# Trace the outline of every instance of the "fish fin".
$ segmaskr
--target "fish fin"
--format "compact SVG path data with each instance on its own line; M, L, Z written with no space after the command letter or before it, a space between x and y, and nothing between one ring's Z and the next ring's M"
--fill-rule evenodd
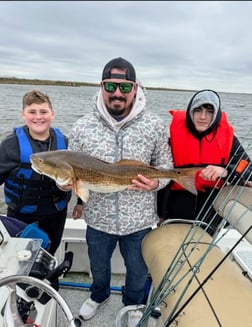
M188 191L195 195L199 194L198 193L195 184L195 176L182 176L174 180L178 183L178 184Z
M85 203L88 201L89 197L89 191L85 186L85 184L80 181L74 181L73 184L73 189L76 195L82 199Z

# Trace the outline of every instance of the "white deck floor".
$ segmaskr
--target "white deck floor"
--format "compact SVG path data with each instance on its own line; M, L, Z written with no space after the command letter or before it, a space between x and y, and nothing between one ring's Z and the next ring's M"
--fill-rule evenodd
M121 299L121 294L118 292L111 292L110 300L99 308L98 308L97 313L93 318L87 321L82 321L82 326L89 327L114 327L116 320L116 316L118 312L123 306ZM90 296L89 290L85 288L69 287L60 287L59 292L68 304L71 311L75 317L78 317L79 309L84 301ZM82 284L91 284L91 279L88 274L74 273L70 273L61 281L72 282ZM124 275L120 274L112 274L112 280L111 285L116 287L116 289L121 287L124 283ZM60 323L58 326L63 327Z

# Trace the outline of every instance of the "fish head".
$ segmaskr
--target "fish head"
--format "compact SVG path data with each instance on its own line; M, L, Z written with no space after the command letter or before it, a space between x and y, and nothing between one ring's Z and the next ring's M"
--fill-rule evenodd
M69 163L64 161L62 157L58 153L60 152L54 151L44 152L35 153L30 156L31 166L32 169L39 174L47 176L54 180L56 183L62 186L72 184L74 177L74 172L72 167Z

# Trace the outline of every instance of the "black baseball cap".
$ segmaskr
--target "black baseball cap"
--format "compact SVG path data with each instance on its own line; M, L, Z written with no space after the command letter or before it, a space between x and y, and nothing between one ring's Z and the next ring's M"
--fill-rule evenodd
M129 80L135 82L136 80L136 75L135 70L132 64L124 58L119 57L114 59L113 59L106 64L103 70L102 76L102 80L114 78L123 79ZM115 68L126 71L125 72L125 74L112 74L111 71L114 67Z

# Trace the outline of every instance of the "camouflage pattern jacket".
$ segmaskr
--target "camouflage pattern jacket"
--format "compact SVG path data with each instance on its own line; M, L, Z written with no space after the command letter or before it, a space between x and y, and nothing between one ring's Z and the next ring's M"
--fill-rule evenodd
M146 109L146 101L144 91L139 86L136 96L135 102L129 115L122 120L118 122L109 115L103 102L100 90L95 96L94 99L93 111L89 114L82 117L75 123L70 134L69 141L69 150L82 151L89 155L94 156L111 163L115 162L121 159L129 159L138 160L153 166L167 168L173 168L171 153L168 143L168 131L167 127L159 117ZM125 235L139 231L152 226L158 221L156 209L156 191L164 187L170 180L159 180L159 187L154 191L124 191L106 194L91 192L88 202L84 206L84 218L87 224L96 229L107 233L119 235Z

